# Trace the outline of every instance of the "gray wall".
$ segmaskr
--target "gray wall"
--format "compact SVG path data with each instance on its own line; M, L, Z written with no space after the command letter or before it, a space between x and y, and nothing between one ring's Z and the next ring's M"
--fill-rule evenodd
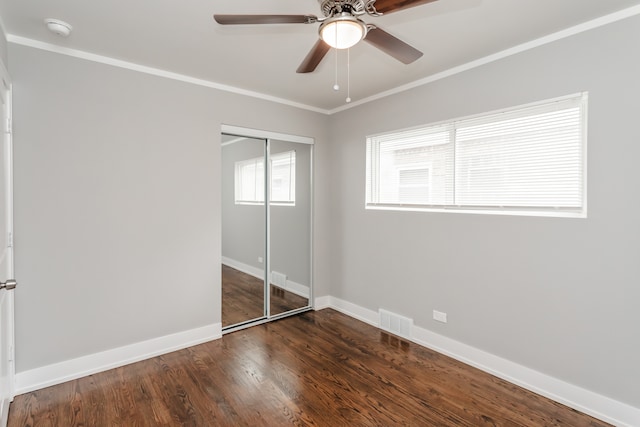
M638 102L640 95L640 57L637 43L640 38L640 17L635 17L584 33L335 115L330 126L336 130L331 139L332 188L337 193L332 202L332 267L335 273L330 294L373 310L380 307L411 317L419 326L640 408L640 309L640 189ZM589 90L588 167L588 219L572 219L465 214L375 211L365 209L365 136L468 115ZM430 318L433 308L448 313L448 324L436 323Z
M6 67L8 63L8 48L6 36L4 29L2 25L0 25L0 60L5 66Z
M316 113L12 44L8 47L14 86L15 196L16 276L22 286L16 294L16 351L18 372L169 334L220 322L220 132L222 123L316 138L317 162L321 165L327 156L324 132L328 118ZM321 201L328 192L321 171L316 196ZM321 270L315 278L319 295L328 294ZM315 249L320 265L328 250L325 242L319 241ZM316 213L316 227L325 228L327 219L321 210Z
M310 262L311 228L311 145L271 140L271 154L295 150L296 154L296 206L271 205L271 270L286 274L289 280L306 286L310 285L311 266ZM235 205L234 184L235 162L264 156L264 140L245 139L222 147L222 256L263 270L266 264L257 262L260 255L264 260L265 234L265 205Z

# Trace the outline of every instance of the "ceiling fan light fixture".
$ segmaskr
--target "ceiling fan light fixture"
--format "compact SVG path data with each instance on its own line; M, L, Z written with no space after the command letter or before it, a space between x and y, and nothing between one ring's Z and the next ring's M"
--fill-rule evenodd
M355 45L365 37L367 32L367 27L365 23L351 15L347 14L335 17L327 20L320 26L319 30L320 38L327 44L333 48L340 49L346 49Z

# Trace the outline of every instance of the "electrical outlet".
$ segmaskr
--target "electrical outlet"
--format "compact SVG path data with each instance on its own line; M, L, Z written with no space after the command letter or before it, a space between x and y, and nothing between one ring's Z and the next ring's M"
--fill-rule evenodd
M258 257L258 261L259 263L263 263L263 257L259 256L261 257Z
M447 323L447 315L446 313L435 310L433 310L433 319L440 322L445 323Z

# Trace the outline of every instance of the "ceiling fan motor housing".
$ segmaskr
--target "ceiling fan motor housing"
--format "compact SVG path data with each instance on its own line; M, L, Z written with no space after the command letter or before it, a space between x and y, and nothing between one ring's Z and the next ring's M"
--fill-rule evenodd
M332 17L346 12L353 15L361 15L367 13L367 4L376 2L369 0L319 0L321 10L325 17Z

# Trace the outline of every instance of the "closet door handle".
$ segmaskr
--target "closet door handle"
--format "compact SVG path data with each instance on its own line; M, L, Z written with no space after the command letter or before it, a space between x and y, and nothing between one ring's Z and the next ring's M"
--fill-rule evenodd
M14 279L9 279L5 281L7 282L0 282L0 290L2 289L11 290L15 289L17 285L17 281Z

